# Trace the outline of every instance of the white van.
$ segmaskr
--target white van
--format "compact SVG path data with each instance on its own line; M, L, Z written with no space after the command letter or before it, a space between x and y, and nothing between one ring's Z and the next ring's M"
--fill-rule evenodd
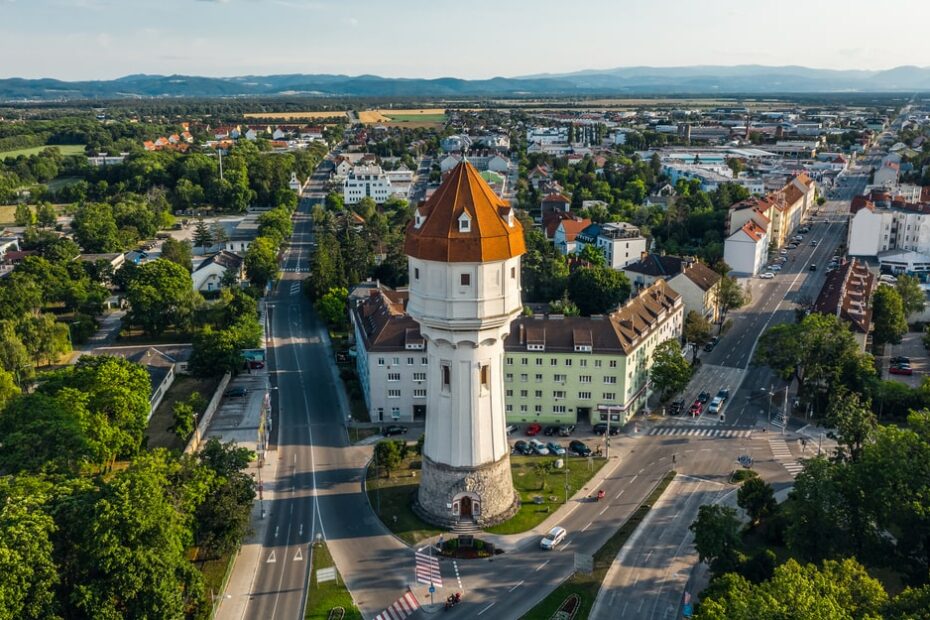
M565 539L567 532L564 528L557 526L552 528L540 542L540 547L545 550L551 550Z

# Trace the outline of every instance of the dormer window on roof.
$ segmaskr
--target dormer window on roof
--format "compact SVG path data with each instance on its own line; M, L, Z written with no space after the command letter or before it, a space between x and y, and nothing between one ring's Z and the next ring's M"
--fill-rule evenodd
M471 232L471 219L467 212L463 212L458 219L459 232Z
M414 229L419 229L422 225L425 219L418 208L415 212L414 225Z

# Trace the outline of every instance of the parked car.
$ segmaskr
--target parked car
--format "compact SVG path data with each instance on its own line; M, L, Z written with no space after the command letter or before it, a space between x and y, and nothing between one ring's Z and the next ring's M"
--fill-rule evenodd
M680 400L679 401L675 401L670 404L668 410L669 415L679 415L683 410L685 405L684 401Z
M594 434L599 435L603 435L607 432L608 428L608 423L599 423L594 425L593 430ZM609 430L611 436L619 434L620 430L618 427L618 424L611 424Z
M711 398L709 393L705 391L702 391L697 398L697 401L703 404L707 402Z
M730 398L730 392L729 388L721 388L718 392L716 396L724 401Z
M515 431L516 431L516 426L512 424L508 425L507 425L505 429L506 433L508 436Z
M562 437L566 437L571 436L575 429L575 425L563 425L559 427L558 435Z
M555 441L551 441L546 444L546 446L550 453L554 454L557 456L565 456L566 452L565 448Z
M519 440L514 443L513 448L513 453L521 455L529 455L533 453L527 441Z
M763 279L773 279L774 277L774 273L770 271L766 272L763 272L759 277Z
M819 240L814 240L809 244L813 247L817 247L819 242L817 241Z
M541 432L542 428L540 424L536 423L530 423L526 428L524 433L528 436L533 436L537 435Z
M908 376L913 374L913 370L908 366L891 366L890 371L889 369L890 374L903 375L908 375Z
M579 440L572 440L569 444L569 451L579 456L588 456L591 454L591 450L586 444Z
M567 537L567 532L563 527L556 526L551 529L540 542L540 547L545 550L552 550Z
M693 402L690 408L690 412L692 416L697 416L701 414L703 410L703 406L701 402L697 400Z
M402 435L407 433L407 427L400 425L390 425L384 428L383 436L387 436Z
M810 264L809 269L811 271L816 271L817 269L817 265L815 264Z
M546 436L552 436L557 435L560 427L551 425L544 428L543 433Z
M787 249L781 249L779 252L779 254L783 255L787 255L788 252Z
M710 403L708 410L708 413L715 414L719 413L724 401L719 397L715 397Z
M905 363L910 364L910 358L903 356L897 356L890 358L890 364L900 364Z
M545 445L540 440L533 438L528 443L531 451L537 455L544 456L548 455L549 451Z
M707 353L708 352L712 351L719 342L719 337L713 337L710 341L705 344L704 349Z
M227 390L224 395L229 398L244 397L248 394L248 390L244 387L234 387L234 388Z
M265 366L265 362L257 360L252 360L248 362L248 367L253 370L258 369L263 369Z

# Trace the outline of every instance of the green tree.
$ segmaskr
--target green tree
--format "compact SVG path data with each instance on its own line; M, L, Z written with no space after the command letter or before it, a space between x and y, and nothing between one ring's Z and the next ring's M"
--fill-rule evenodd
M321 318L329 324L340 327L344 326L346 322L347 308L348 290L342 286L338 288L331 288L316 304L317 310Z
M917 277L908 275L899 275L895 284L895 288L901 298L904 312L906 317L922 312L924 310L926 299L926 295Z
M206 222L202 218L198 218L193 233L193 241L194 247L201 247L203 252L214 243L214 236Z
M41 360L51 364L61 355L71 350L70 339L70 333L67 325L56 321L53 315L47 313L24 318L19 324L22 337L22 341L37 367Z
M689 310L686 316L683 327L683 338L686 342L695 345L692 350L692 365L697 362L699 348L711 340L712 327L709 321L700 313L694 310Z
M327 211L337 213L345 210L343 195L337 192L331 192L325 196L324 205Z
M0 413L12 399L22 393L16 382L13 374L0 366Z
M580 259L595 267L603 267L607 265L606 257L602 249L594 245L586 244L578 255Z
M34 376L35 370L28 351L21 339L15 322L10 320L1 320L0 325L0 366L12 375L14 383L21 388L25 388Z
M892 343L897 344L901 342L901 338L908 331L908 326L901 296L894 287L884 284L880 284L873 294L872 302L873 314L873 340L878 344Z
M214 479L211 491L197 510L196 529L196 540L204 557L217 557L234 551L250 531L251 509L256 492L255 480L245 471L255 454L249 450L238 446L233 442L222 444L213 437L204 446L198 456L201 463L213 473Z
M174 403L172 411L174 420L173 429L176 436L183 441L187 440L193 432L196 425L196 419L193 407L188 403L181 401Z
M54 557L53 539L57 528L47 506L50 494L50 484L41 479L25 476L1 476L0 481L0 562L0 618L31 620L40 620L61 618L54 590L59 582L58 571Z
M735 570L739 564L740 534L741 524L734 509L726 506L718 505L702 505L699 510L697 519L688 527L694 535L694 543L699 555L700 560L709 564L713 572L718 575Z
M744 482L738 490L737 501L738 506L744 509L750 518L752 525L756 525L762 520L776 512L778 506L775 500L773 488L760 478L754 477Z
M567 288L570 298L578 307L582 315L603 314L611 311L619 304L629 297L631 287L630 282L624 273L605 266L577 267L568 278Z
M95 448L83 425L93 423L87 412L83 396L71 390L59 396L50 396L36 393L21 396L10 401L0 415L0 431L5 440L0 445L0 472L7 473L25 472L66 473L76 474L88 463L105 463L106 457L101 451L95 454Z
M79 207L72 222L72 226L77 241L86 253L100 253L117 252L123 249L124 241L120 236L120 232L111 206L103 203L87 203Z
M170 237L163 242L161 253L161 258L177 264L185 268L188 272L192 272L192 251L191 242L187 240L178 240Z
M255 238L249 246L244 259L246 272L251 284L259 290L263 290L269 282L273 281L278 272L277 247L273 239L259 236Z
M130 324L141 326L147 335L160 336L171 324L182 329L187 327L200 295L194 291L190 273L182 266L165 259L159 259L138 265L127 285L126 297L130 305L128 317Z
M563 295L562 299L554 300L549 302L549 312L552 314L560 314L566 316L580 316L580 311L576 304L569 299L567 295Z
M292 236L293 228L290 211L282 207L278 207L262 214L258 219L258 234L267 237L274 239L278 245Z
M862 403L858 394L843 389L834 393L827 410L827 424L836 430L834 435L833 431L830 436L838 441L838 451L840 458L847 458L854 463L860 459L865 444L871 440L877 427L877 420L868 403Z
M375 445L374 458L376 466L382 468L390 478L391 473L399 466L401 462L399 449L395 441L384 440L379 442Z
M20 204L15 207L14 216L15 225L23 227L32 226L36 223L36 216L31 206L24 204Z
M787 515L788 525L785 536L787 545L792 552L807 560L818 561L837 556L850 550L848 509L841 483L841 466L830 462L824 458L820 457L807 461L804 469L797 477L791 495Z
M725 275L721 279L716 291L715 300L721 329L727 315L730 310L737 309L747 304L750 300L748 292L739 285L735 278Z
M790 558L786 563L775 568L772 578L757 585L753 585L740 576L731 574L717 580L705 594L695 616L695 620L747 620L765 618L791 618L797 620L819 620L827 618L841 620L876 620L883 617L881 613L888 598L880 582L870 576L865 568L852 559L824 562L821 567L801 564Z
M242 316L229 326L219 329L209 325L194 336L190 365L191 372L199 376L213 376L227 372L236 373L243 365L242 350L256 348L261 340L261 326L253 313Z
M521 279L526 301L546 302L550 300L562 298L565 292L569 271L566 259L545 237L541 231L530 226L524 226L527 250L521 261Z
M656 346L653 352L650 373L650 380L655 388L662 394L663 399L683 389L691 378L692 368L682 354L681 344L675 339L669 339Z

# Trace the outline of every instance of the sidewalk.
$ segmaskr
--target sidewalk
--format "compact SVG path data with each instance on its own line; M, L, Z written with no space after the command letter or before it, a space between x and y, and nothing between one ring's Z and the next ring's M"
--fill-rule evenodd
M246 398L224 398L210 423L205 438L216 438L223 442L234 441L240 446L254 451L259 457L248 466L248 473L257 481L259 500L253 503L251 521L253 532L243 540L215 615L217 619L238 620L244 617L251 593L253 580L260 564L260 556L268 522L264 517L264 499L274 500L274 483L279 462L277 451L265 452L263 446L259 445L259 433L263 404L268 388L268 376L264 370L235 377L228 387L245 387L248 391Z
M103 316L98 329L85 343L75 348L72 353L70 363L75 363L81 356L89 354L96 348L104 346L115 341L122 324L122 320L126 313L124 310L117 310Z

